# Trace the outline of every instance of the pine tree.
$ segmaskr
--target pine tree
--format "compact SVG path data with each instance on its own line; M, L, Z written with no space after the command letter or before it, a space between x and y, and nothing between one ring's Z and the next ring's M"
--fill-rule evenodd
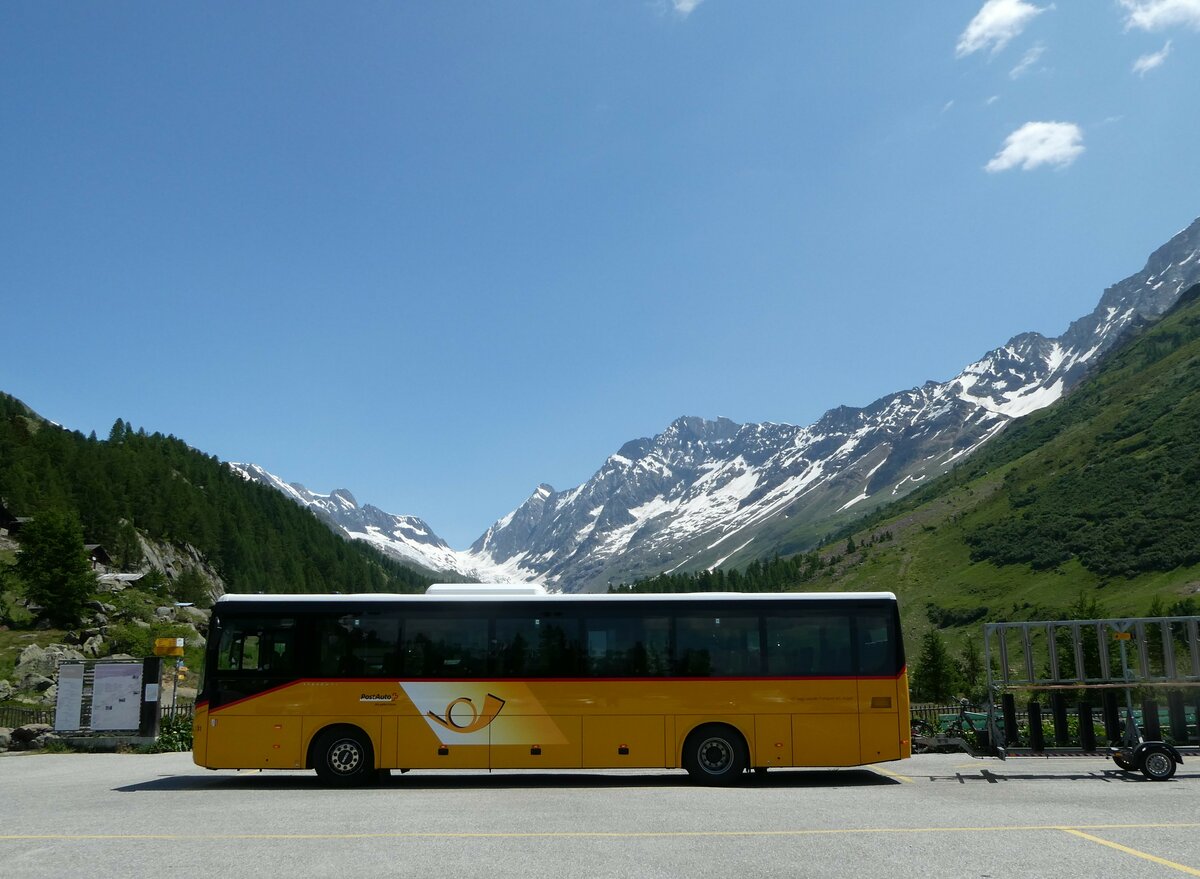
M917 701L934 702L947 702L954 696L958 685L957 672L943 641L937 630L929 630L922 639L922 647L912 678L914 696Z
M86 602L96 590L96 580L84 548L82 527L76 513L48 510L35 517L21 532L21 547L17 557L16 574L23 581L27 598L44 609L44 615L53 622L71 626L79 621Z
M211 587L207 578L194 567L188 566L177 578L174 585L174 591L178 601L189 602L205 608L211 604Z
M979 646L973 636L967 636L961 647L957 662L957 670L967 698L979 701L979 696L983 694L985 689L983 657Z
M115 548L115 560L120 570L125 571L133 570L140 566L144 558L143 551L136 530L131 522L123 519L117 529Z

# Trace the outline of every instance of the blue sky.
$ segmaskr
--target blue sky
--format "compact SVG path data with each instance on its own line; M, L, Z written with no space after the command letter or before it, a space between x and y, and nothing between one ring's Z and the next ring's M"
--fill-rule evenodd
M225 460L250 461L319 492L341 487L391 512L418 514L460 549L544 481L562 489L584 482L625 440L657 433L680 414L808 424L836 404L864 405L889 392L945 377L1022 330L1057 334L1199 212L1200 0L923 0L849 3L712 0L517 0L492 3L5 3L0 8L0 291L4 346L0 387L65 426L104 435L117 417L177 436Z

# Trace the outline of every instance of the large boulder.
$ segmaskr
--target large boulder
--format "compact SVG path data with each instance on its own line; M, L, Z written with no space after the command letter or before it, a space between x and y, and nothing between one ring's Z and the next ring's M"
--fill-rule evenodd
M0 679L0 703L11 699L15 692L15 689L9 681L4 679Z
M176 617L179 621L191 624L194 627L201 631L206 631L211 614L211 611L191 606L189 607L180 607L176 608Z
M19 655L16 667L17 680L24 673L34 673L49 677L54 676L60 664L64 661L82 661L85 657L81 652L65 644L49 644L44 648L34 645L30 645L23 649Z
M11 740L9 746L11 750L24 750L34 747L33 743L41 736L54 731L50 724L27 724L11 730Z
M0 728L0 753L9 750L12 740L12 736L13 730L10 728Z
M54 685L54 679L40 674L36 672L17 672L17 686L20 691L29 692L31 691L40 693L45 691L49 688Z
M104 656L105 643L103 638L98 634L91 637L83 644L82 649L84 656L90 659L98 658Z
M80 651L63 644L51 644L43 648L36 645L29 645L20 652L14 672L14 679L18 690L44 692L53 684L60 664L65 661L81 661L86 657Z

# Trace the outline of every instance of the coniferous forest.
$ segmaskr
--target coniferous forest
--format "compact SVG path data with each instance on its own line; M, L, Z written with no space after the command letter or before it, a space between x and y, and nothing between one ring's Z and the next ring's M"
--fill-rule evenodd
M363 544L341 538L310 513L272 489L245 481L214 457L199 452L174 436L146 432L118 419L105 439L66 430L41 419L12 396L0 394L0 496L11 513L28 518L47 511L74 512L82 524L86 540L116 550L129 542L131 526L153 540L194 546L222 576L231 592L409 592L422 590L431 580Z

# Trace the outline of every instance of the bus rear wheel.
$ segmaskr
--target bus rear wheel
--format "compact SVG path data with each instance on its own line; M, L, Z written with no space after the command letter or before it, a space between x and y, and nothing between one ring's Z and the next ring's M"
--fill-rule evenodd
M373 753L369 740L360 730L343 727L324 731L315 741L313 747L313 760L317 775L326 784L338 786L362 785L376 778Z
M731 727L721 724L709 724L697 728L687 738L684 745L682 763L694 782L707 785L724 785L733 783L741 778L748 765L748 757L745 744L740 734Z

